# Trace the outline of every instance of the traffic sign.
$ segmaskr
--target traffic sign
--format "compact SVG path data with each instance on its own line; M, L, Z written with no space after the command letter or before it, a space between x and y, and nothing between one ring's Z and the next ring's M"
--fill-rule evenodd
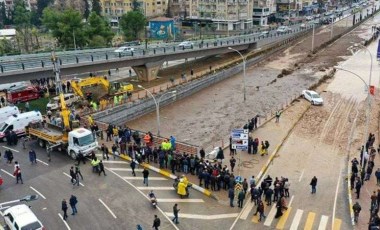
M231 141L232 149L247 150L248 150L248 137L249 133L248 129L233 129L231 133Z

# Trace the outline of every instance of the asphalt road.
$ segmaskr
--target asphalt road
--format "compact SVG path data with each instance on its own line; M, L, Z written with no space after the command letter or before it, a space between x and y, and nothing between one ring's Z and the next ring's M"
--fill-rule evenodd
M237 215L240 210L236 208L231 209L226 203L217 201L191 189L190 198L180 199L172 187L173 181L153 172L150 172L150 180L148 188L143 185L141 169L137 171L137 177L133 177L128 163L118 159L111 159L105 162L107 176L99 176L92 172L89 162L85 165L81 165L81 169L84 179L79 186L74 186L70 183L69 172L70 167L74 163L64 153L56 152L52 153L52 161L48 162L46 154L34 141L29 141L26 151L22 149L21 144L9 147L13 149L15 159L20 163L23 174L24 184L16 184L12 175L13 165L6 164L4 158L0 164L1 174L5 182L0 188L0 203L21 198L30 194L40 194L39 199L28 204L47 229L135 229L137 224L142 225L143 229L150 229L155 213L161 220L161 229L201 229L205 226L209 229L220 229L220 226L229 226ZM72 193L78 197L78 214L74 216L69 215L66 225L61 218L61 202L64 197L67 201ZM170 220L172 216L172 207L177 202L180 209L180 223L177 228ZM152 188L158 199L158 208L154 210L146 196ZM37 153L38 165L30 165L27 150L33 147ZM1 143L0 150L3 153L7 146ZM71 214L71 210L67 213Z

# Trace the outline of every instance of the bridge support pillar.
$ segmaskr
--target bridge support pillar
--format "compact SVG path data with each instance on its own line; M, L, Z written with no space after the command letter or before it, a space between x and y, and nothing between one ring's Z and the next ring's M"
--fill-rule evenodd
M161 67L164 62L162 61L158 61L160 62L151 63L147 63L143 65L137 66L132 66L133 69L138 77L139 80L148 82L153 80L156 79L158 71L159 71Z

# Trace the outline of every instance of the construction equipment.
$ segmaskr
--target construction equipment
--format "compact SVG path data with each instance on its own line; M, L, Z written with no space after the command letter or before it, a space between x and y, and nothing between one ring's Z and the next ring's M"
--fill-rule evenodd
M125 93L129 91L133 91L133 85L129 83L119 82L110 82L106 79L104 77L96 76L95 77L91 77L82 79L75 79L71 80L71 86L74 92L74 93L83 98L85 98L85 96L82 89L96 86L100 85L108 96L112 96L121 94Z
M52 125L54 124L47 124L46 121L42 122L34 123L29 124L26 130L28 135L33 139L37 139L40 146L46 148L49 154L53 148L58 148L58 150L66 149L68 154L75 160L80 151L85 156L89 155L93 151L98 148L98 143L91 131L84 128L75 128L79 126L79 121L75 121L71 115L70 117L71 112L67 107L64 98L60 76L59 64L57 63L57 59L53 52L52 57L56 83L59 91L60 105L62 124Z

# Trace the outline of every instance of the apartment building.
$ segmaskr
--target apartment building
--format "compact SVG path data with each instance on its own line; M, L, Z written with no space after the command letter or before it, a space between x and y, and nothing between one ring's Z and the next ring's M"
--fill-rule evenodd
M256 25L260 26L264 26L268 25L268 18L273 14L276 12L276 4L275 0L253 0L253 14L252 16L253 20L253 24Z
M37 2L37 0L25 0L26 6L28 10L30 10L34 8L36 8ZM0 2L4 2L7 9L13 9L15 0L0 0Z
M132 0L101 0L102 12L103 16L107 17L113 21L118 21L122 15L132 10ZM141 10L146 17L148 18L165 15L167 8L167 0L145 0L138 2Z

